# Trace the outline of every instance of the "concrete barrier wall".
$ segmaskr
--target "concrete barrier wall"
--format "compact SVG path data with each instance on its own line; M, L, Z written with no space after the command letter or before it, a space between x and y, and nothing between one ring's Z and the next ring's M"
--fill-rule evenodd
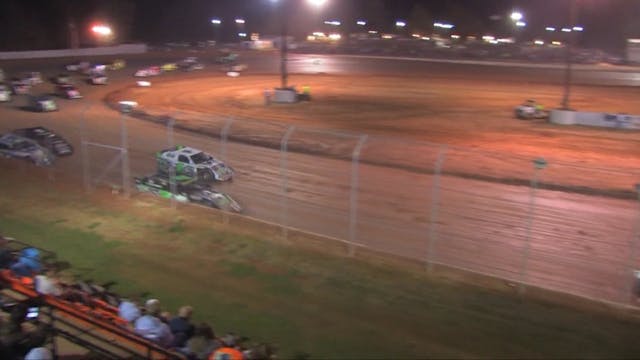
M132 54L136 54L145 53L147 50L147 44L123 44L117 46L89 48L71 49L47 50L31 51L9 52L0 52L0 60L21 59L44 58L69 57L81 57L107 55Z
M598 113L594 112L582 112L562 110L551 110L550 117L550 122L562 125L579 125L623 129L640 130L640 116L636 115L622 114Z

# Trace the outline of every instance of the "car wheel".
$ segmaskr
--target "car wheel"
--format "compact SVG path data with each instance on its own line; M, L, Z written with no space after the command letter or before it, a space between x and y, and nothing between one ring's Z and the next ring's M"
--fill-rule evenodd
M213 180L213 175L211 171L207 170L199 170L198 173L198 177L201 181L205 182L209 182Z

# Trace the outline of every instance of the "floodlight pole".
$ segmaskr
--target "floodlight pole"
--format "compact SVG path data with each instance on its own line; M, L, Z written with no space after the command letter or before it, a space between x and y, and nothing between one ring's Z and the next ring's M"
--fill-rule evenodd
M566 63L564 81L564 91L562 103L562 109L569 110L569 100L571 87L572 69L572 61L571 54L573 42L575 37L572 31L568 33L569 38L566 44ZM569 11L569 26L573 27L576 22L576 0L571 0L569 6L570 6Z
M284 0L281 6L281 21L282 25L281 34L280 50L281 70L281 88L286 90L287 86L287 80L288 76L287 71L287 38L288 28L287 24L288 12L289 14L288 8L290 1Z

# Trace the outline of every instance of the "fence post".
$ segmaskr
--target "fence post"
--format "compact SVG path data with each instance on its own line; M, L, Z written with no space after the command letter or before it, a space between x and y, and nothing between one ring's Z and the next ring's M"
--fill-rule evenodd
M348 255L352 257L355 253L355 246L357 235L357 215L359 175L358 173L360 154L363 146L368 138L367 134L361 136L352 153L352 174L351 178L350 201L349 235L349 244Z
M84 106L81 112L80 119L80 131L81 149L83 168L83 181L84 187L86 192L90 192L90 184L91 180L90 178L91 174L90 169L90 159L88 151L87 138L87 127L85 114L93 105L89 104Z
M91 183L91 173L90 169L89 152L88 154L89 148L87 143L85 140L81 140L81 147L83 167L83 180L86 193L90 193L92 188Z
M225 123L221 131L220 136L220 156L222 160L226 161L228 160L226 156L227 152L227 146L228 136L231 126L234 121L234 117L230 117Z
M640 206L638 209L638 214L632 235L630 244L628 264L629 272L632 276L632 280L626 290L629 295L629 299L632 305L635 299L640 300L640 269L634 269L634 262L636 258L637 247L640 236ZM638 199L638 204L640 205L640 183L635 184L635 189Z
M127 121L127 111L121 111L121 151L122 159L121 157L122 165L122 184L125 197L128 198L130 197L130 188L129 184L130 178L129 155L128 150L128 144Z
M175 120L172 115L168 118L167 125L167 136L168 148L172 149L175 145L174 144L174 130ZM175 181L175 166L169 166L169 176L171 191L172 195L177 193L176 187L177 185ZM176 209L176 201L175 196L171 196L171 205L172 209ZM156 162L160 161L156 154Z
M438 219L439 211L440 181L442 170L446 155L447 147L446 145L442 145L438 151L437 159L434 165L434 171L431 192L431 202L429 226L429 242L427 248L427 269L430 274L433 270L433 264L435 257L435 246L437 241L438 233L436 228Z
M288 197L287 192L288 186L287 163L287 147L289 139L292 134L295 130L295 126L291 125L293 126L289 126L286 132L281 141L281 160L280 173L282 181L281 196L281 220L282 236L285 241L288 237Z
M527 280L527 271L531 242L531 236L533 223L533 219L535 214L536 192L537 192L539 176L539 172L547 166L547 162L543 158L540 158L533 160L534 170L533 177L531 181L529 211L527 219L525 238L525 243L521 268L520 278L519 293L524 294Z

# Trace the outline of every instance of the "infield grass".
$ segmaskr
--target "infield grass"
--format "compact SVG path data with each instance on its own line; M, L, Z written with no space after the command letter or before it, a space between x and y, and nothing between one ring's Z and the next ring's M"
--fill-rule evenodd
M357 359L454 358L640 358L639 322L631 317L616 316L521 298L515 295L348 257L335 255L303 246L289 245L240 232L219 222L217 214L190 208L171 209L163 200L138 195L130 199L99 192L87 198L81 191L61 191L56 185L18 181L13 176L0 177L0 233L57 252L58 258L71 264L69 271L83 278L101 282L116 281L115 291L128 295L148 292L148 296L160 299L164 308L173 312L181 305L189 304L195 307L194 320L210 322L219 336L230 330L249 337L256 342L269 342L277 345L279 357L285 359L308 354L313 358Z

